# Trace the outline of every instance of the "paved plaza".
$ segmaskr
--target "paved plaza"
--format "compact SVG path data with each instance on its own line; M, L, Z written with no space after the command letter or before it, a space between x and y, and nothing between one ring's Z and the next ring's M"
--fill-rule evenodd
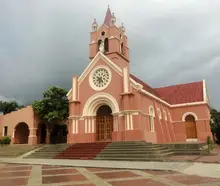
M179 186L192 185L203 186L220 185L220 178L203 177L192 175L188 175L181 173L173 171L160 171L142 170L120 169L89 168L77 167L56 166L48 165L38 165L16 164L0 164L0 186L25 186L23 185L32 186L39 186L43 185L47 186L51 185L56 186L119 186L166 186Z

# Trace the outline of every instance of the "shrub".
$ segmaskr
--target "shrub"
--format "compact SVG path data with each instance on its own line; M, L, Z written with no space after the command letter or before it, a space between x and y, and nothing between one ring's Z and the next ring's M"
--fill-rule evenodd
M7 136L5 136L1 139L0 140L0 144L3 145L9 145L11 142L11 138Z
M206 141L208 148L208 153L211 153L211 150L213 150L213 145L212 147L213 143L210 136L207 136L207 140Z

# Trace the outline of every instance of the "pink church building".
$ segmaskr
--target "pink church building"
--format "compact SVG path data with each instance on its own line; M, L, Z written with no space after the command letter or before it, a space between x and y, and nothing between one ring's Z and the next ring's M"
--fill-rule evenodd
M130 73L130 62L128 40L123 23L119 28L116 24L116 16L108 9L103 23L99 27L95 19L92 25L92 32L90 33L89 56L90 61L87 67L80 76L73 76L72 81L72 87L67 94L69 102L69 110L67 143L78 143L104 141L132 141L141 140L156 143L187 142L201 142L206 140L207 136L212 136L210 129L210 109L209 102L205 80L197 82L176 85L157 88L153 88ZM40 143L42 136L40 130L41 124L31 106L17 111L13 112L0 117L0 122L3 129L2 133L4 136L7 127L7 135L11 135L14 143L26 143L33 144Z

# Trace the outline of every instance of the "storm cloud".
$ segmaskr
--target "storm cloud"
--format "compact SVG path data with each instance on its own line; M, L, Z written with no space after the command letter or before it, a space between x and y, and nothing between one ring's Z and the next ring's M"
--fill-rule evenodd
M103 23L108 4L110 5L111 11L115 13L118 25L124 23L129 41L131 72L146 82L153 87L157 87L196 81L205 79L208 87L208 91L212 106L220 110L220 100L219 96L220 88L220 0L183 0L171 0L167 1L159 0L138 0L134 1L128 0L113 0L109 1L97 0L64 0L37 0L33 1L25 0L2 0L0 3L0 99L15 99L23 104L30 104L33 100L41 98L42 92L52 85L63 87L67 89L71 88L71 78L74 73L80 75L89 62L89 34L94 17L100 26Z

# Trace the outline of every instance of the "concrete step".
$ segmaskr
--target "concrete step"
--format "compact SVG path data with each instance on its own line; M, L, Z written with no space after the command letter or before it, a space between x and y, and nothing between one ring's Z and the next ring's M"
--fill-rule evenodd
M148 158L150 157L146 158L143 158L139 157L139 158L123 157L108 157L104 158L106 157L103 157L99 158L101 157L96 157L95 160L108 160L112 161L110 160L115 161L167 161L163 158Z
M136 154L138 153L134 154L118 153L119 154L114 153L116 154L111 153L113 154L104 153L100 153L99 155L96 156L99 157L133 157L131 158L136 157L163 157L168 156L173 154L173 152L165 152L167 153L157 154Z
M168 149L164 147L147 147L143 146L133 147L122 147L124 146L118 147L108 146L107 149L120 150L122 149L125 150L123 149L127 150L125 149L130 150L138 150L136 149L143 150L150 150L148 151L153 150L159 150Z
M128 154L126 155L131 154L161 154L169 152L173 152L171 150L167 149L160 150L154 151L146 151L134 150L136 149L129 151L131 150L119 150L117 151L109 149L107 149L102 152L100 153L105 154Z

